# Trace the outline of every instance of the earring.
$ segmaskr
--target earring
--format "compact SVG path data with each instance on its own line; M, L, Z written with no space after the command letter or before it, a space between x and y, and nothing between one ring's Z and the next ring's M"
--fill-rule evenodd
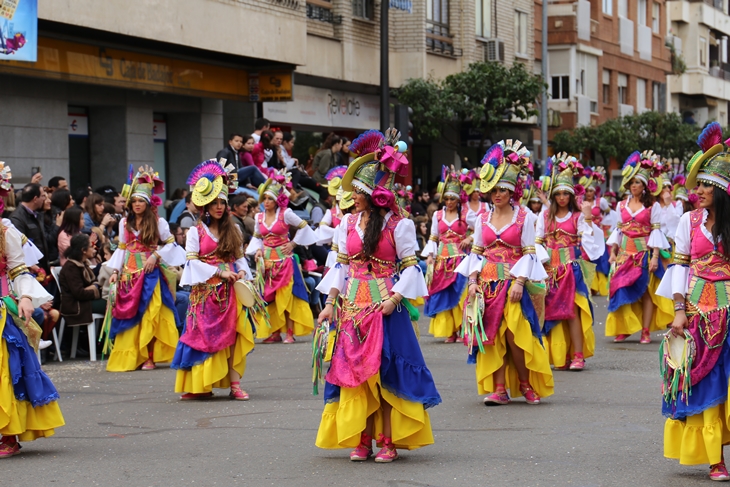
M211 221L210 213L207 210L204 215L206 219L206 225L209 225Z

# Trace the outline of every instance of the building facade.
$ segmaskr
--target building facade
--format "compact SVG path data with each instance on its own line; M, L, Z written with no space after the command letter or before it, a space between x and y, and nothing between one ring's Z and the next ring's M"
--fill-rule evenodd
M667 111L667 94L666 85L667 73L671 72L671 53L665 42L667 35L667 6L664 0L559 0L548 4L548 73L549 97L548 131L550 141L557 132L583 126L599 124L608 119L650 110ZM535 36L536 63L541 63L541 23L538 21ZM536 18L542 15L542 2L535 2Z
M701 126L711 121L718 121L725 127L728 123L730 96L730 65L728 61L728 36L730 36L730 6L727 0L714 0L696 1L674 0L667 2L671 31L667 41L674 49L674 71L678 74L672 74L667 77L670 94L670 110L680 114L687 123L696 123Z

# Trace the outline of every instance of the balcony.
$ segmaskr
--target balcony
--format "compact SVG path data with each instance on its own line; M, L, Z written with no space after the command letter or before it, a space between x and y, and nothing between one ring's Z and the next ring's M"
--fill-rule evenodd
M704 96L710 98L730 101L730 66L726 66L728 70L722 67L711 68L711 73L709 74L694 72L690 73L686 73L681 76L672 76L668 77L668 91L690 96Z
M619 40L621 53L634 57L634 24L632 20L620 16L619 21Z
M620 117L632 115L634 114L634 107L631 105L619 104L619 115Z

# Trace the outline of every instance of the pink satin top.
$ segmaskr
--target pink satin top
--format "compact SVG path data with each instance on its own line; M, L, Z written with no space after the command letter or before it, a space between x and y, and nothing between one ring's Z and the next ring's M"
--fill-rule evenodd
M704 210L698 209L691 212L690 219L692 227L691 233L690 278L696 276L710 282L725 281L730 280L730 262L724 255L724 249L722 244L715 246L703 233L701 228Z
M515 221L511 224L500 234L495 233L488 224L491 212L487 211L480 217L482 236L482 241L485 248L484 254L488 262L495 263L506 263L512 265L516 264L522 256L522 247L521 238L527 209L520 207Z
M265 247L278 247L290 242L289 235L289 226L284 220L284 215L285 211L283 209L278 212L276 220L270 229L264 224L265 212L262 212L257 215L257 223L259 228L259 232L262 237L263 243Z
M468 210L463 209L459 220L451 223L450 227L444 220L444 210L439 210L437 214L439 237L439 241L446 244L453 243L459 244L466 236L469 228L466 219Z
M544 214L544 226L545 230L544 241L545 248L559 248L580 246L581 241L578 232L578 221L581 214L578 212L573 212L569 218L562 222L555 221L549 222L549 216L547 210Z
M624 235L629 238L649 238L651 231L651 208L643 208L634 216L631 215L628 209L628 204L626 200L619 202L619 211L622 221L618 225L619 228Z
M396 273L396 257L397 259L395 236L395 228L403 217L392 215L388 220L381 234L377 248L373 255L364 255L363 250L363 242L355 227L358 219L358 214L348 215L347 226L347 251L349 255L349 277L362 280L392 278Z

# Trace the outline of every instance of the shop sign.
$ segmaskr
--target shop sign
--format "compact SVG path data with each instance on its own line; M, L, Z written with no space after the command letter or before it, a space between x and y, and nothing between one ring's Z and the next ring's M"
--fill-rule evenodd
M0 60L11 60L25 62L33 62L37 61L38 31L37 0L0 0Z
M286 123L290 125L302 125L358 129L364 130L379 127L380 121L380 109L378 96L332 90L307 86L297 85L295 89L296 95L294 102L264 103L264 116L273 122Z
M85 114L76 114L68 113L68 135L78 137L88 137L88 116Z
M167 141L166 130L166 122L163 120L154 120L153 123L152 134L155 141Z

